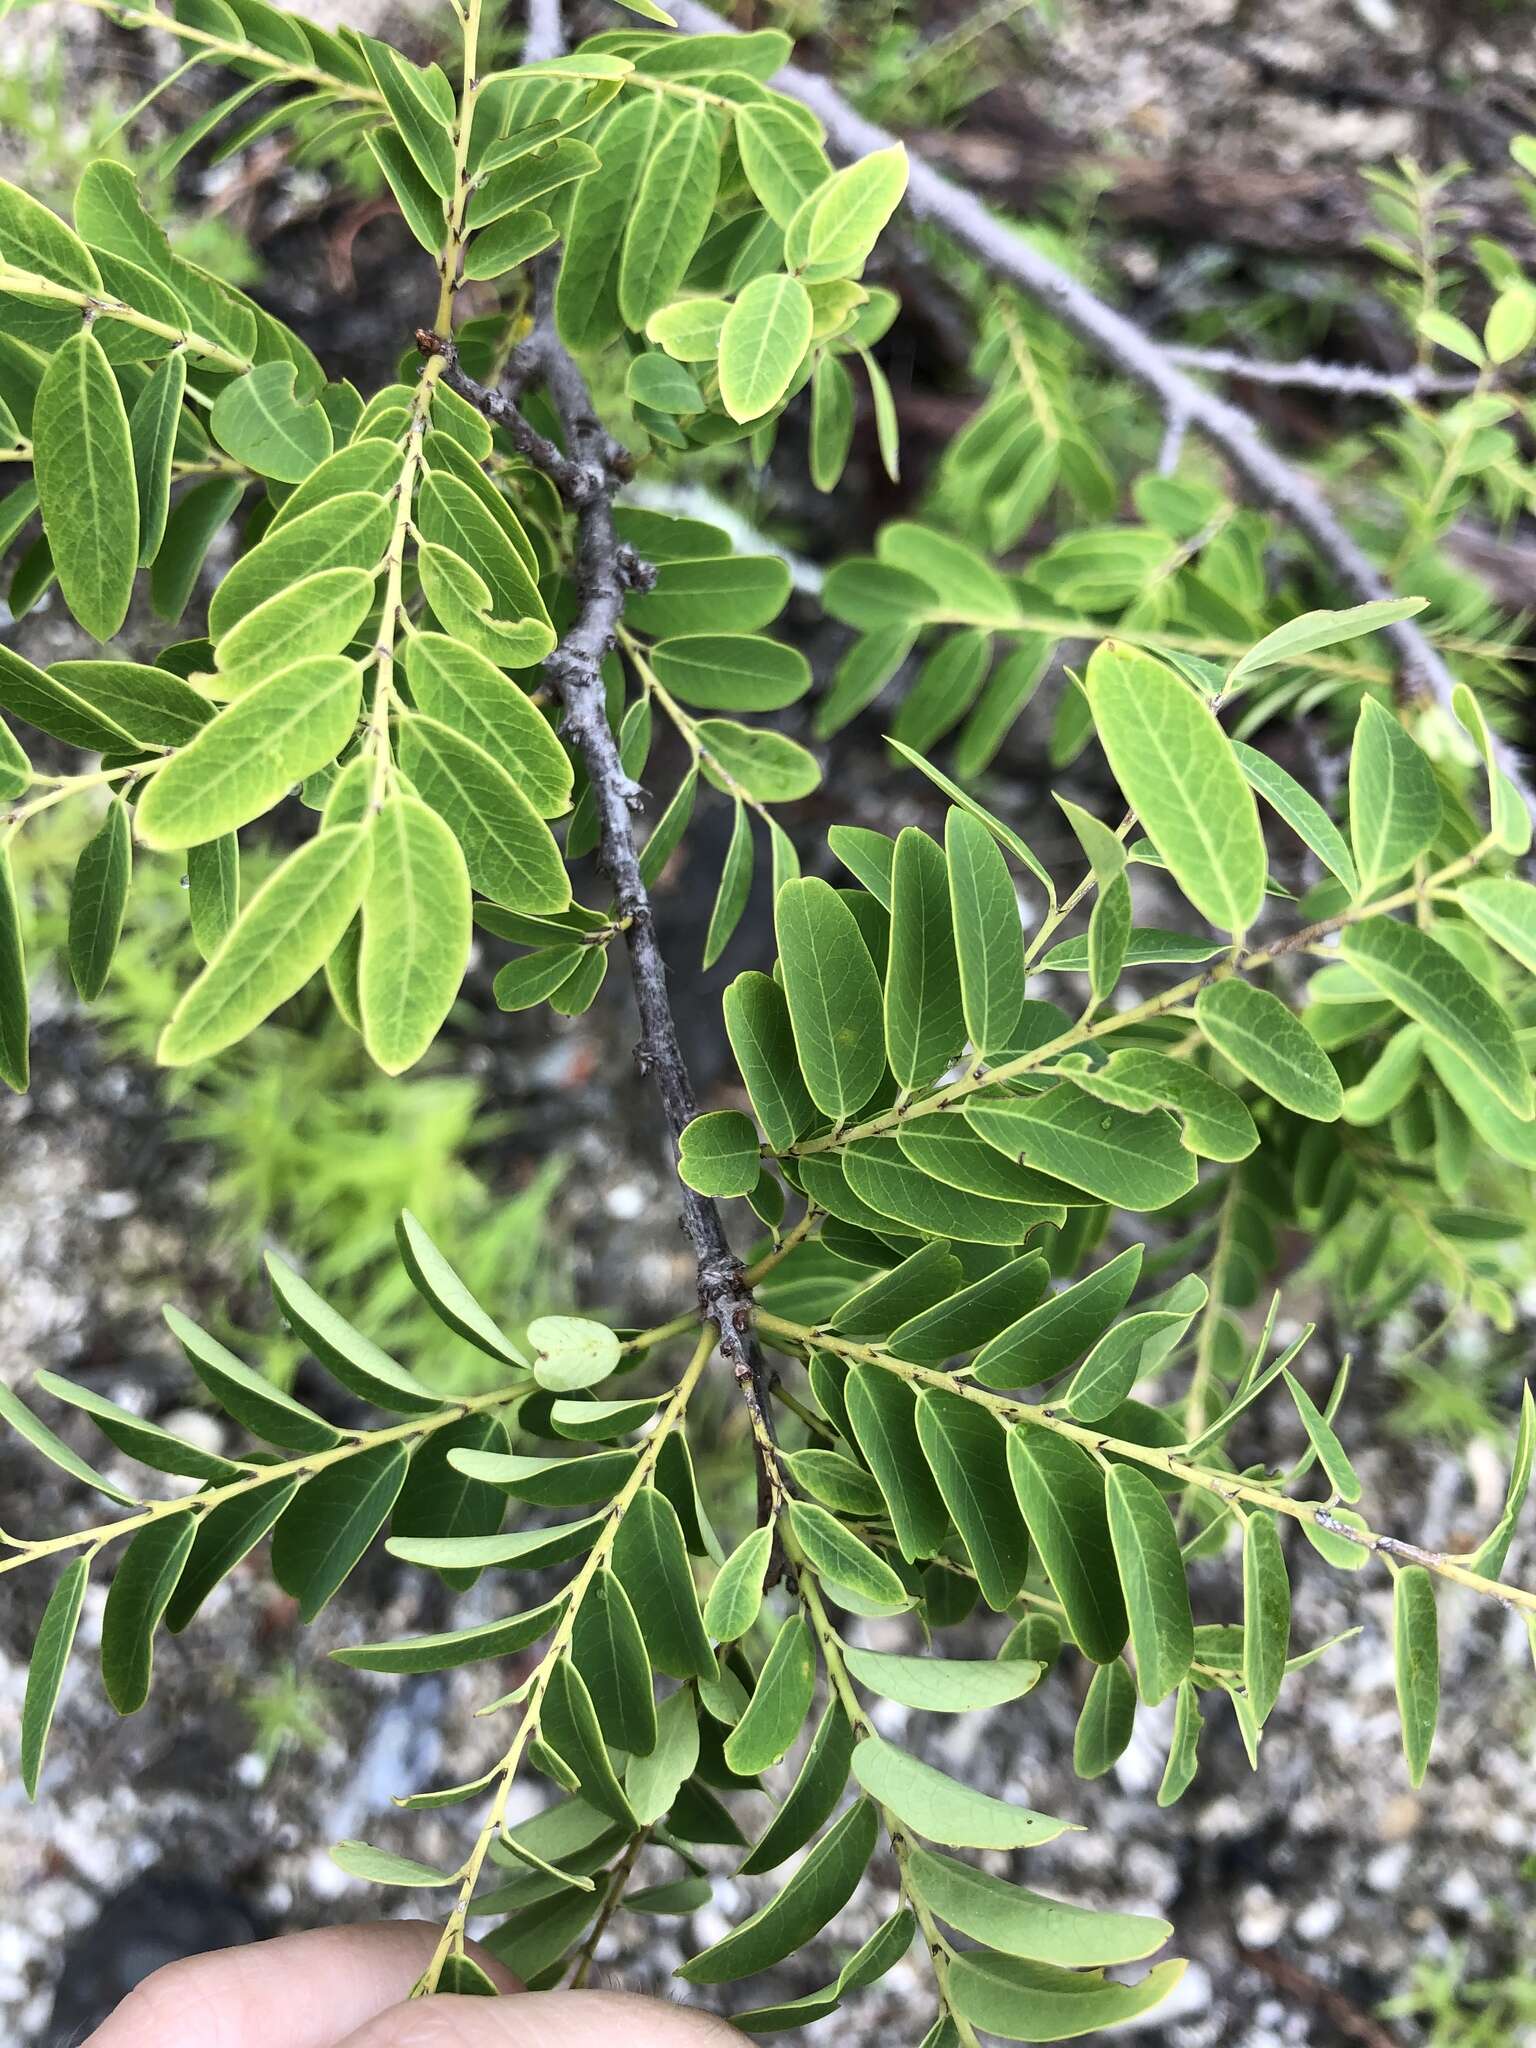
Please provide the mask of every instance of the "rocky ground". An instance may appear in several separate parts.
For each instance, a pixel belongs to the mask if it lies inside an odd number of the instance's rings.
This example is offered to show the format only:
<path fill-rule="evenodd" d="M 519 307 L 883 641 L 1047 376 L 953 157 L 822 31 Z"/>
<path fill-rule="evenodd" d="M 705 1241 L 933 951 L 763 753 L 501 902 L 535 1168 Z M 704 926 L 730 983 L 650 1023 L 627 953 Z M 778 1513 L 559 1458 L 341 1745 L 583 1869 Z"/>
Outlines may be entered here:
<path fill-rule="evenodd" d="M 1423 1790 L 1410 1793 L 1397 1747 L 1386 1582 L 1332 1573 L 1296 1544 L 1297 1643 L 1362 1631 L 1290 1684 L 1253 1777 L 1231 1721 L 1212 1709 L 1197 1786 L 1169 1813 L 1155 1807 L 1167 1716 L 1143 1714 L 1132 1749 L 1108 1779 L 1081 1785 L 1069 1769 L 1078 1681 L 1065 1672 L 1012 1709 L 952 1726 L 884 1709 L 886 1730 L 975 1782 L 1084 1825 L 1029 1859 L 1029 1881 L 1082 1901 L 1165 1913 L 1192 1965 L 1176 2000 L 1139 2030 L 1150 2048 L 1449 2047 L 1414 2020 L 1370 2017 L 1423 1962 L 1465 1946 L 1469 1978 L 1536 1973 L 1536 1720 L 1526 1639 L 1514 1620 L 1450 1596 L 1441 1603 L 1445 1703 L 1435 1759 Z M 130 1974 L 165 1952 L 377 1910 L 326 1857 L 328 1843 L 355 1833 L 430 1860 L 455 1860 L 461 1813 L 394 1814 L 391 1794 L 469 1775 L 499 1747 L 497 1724 L 475 1719 L 484 1672 L 402 1684 L 329 1665 L 330 1647 L 446 1622 L 417 1579 L 378 1559 L 308 1631 L 255 1567 L 242 1570 L 187 1636 L 162 1644 L 150 1705 L 126 1724 L 106 1709 L 90 1666 L 102 1595 L 91 1594 L 39 1805 L 0 1774 L 0 2041 L 55 2048 Z M 1153 300 L 1170 278 L 1209 275 L 1211 248 L 1230 266 L 1295 263 L 1354 234 L 1362 203 L 1353 165 L 1432 143 L 1435 120 L 1479 163 L 1477 131 L 1536 115 L 1519 10 L 1420 13 L 1379 0 L 1248 9 L 1234 0 L 1076 0 L 1024 35 L 1029 60 L 989 91 L 944 150 L 997 196 L 1019 206 L 1065 166 L 1115 166 L 1105 204 L 1126 223 L 1114 260 Z M 251 1285 L 208 1241 L 201 1210 L 207 1160 L 171 1139 L 152 1075 L 106 1054 L 92 1028 L 57 991 L 43 990 L 32 1097 L 0 1107 L 0 1377 L 12 1385 L 43 1364 L 171 1414 L 187 1391 L 155 1313 L 162 1297 L 205 1302 Z M 583 1299 L 639 1320 L 664 1316 L 686 1295 L 688 1277 L 618 986 L 556 1038 L 488 1010 L 496 1040 L 466 1048 L 524 1114 L 520 1134 L 495 1165 L 511 1185 L 531 1158 L 563 1145 L 575 1162 L 556 1213 Z M 188 186 L 185 201 L 223 206 L 267 255 L 274 305 L 347 371 L 376 381 L 415 315 L 413 260 L 395 225 L 278 171 L 241 188 Z M 1350 1439 L 1378 1522 L 1432 1544 L 1455 1544 L 1487 1519 L 1497 1481 L 1488 1455 L 1466 1463 L 1430 1445 L 1372 1451 L 1391 1389 L 1364 1375 Z M 718 820 L 702 813 L 690 862 L 668 877 L 661 903 L 690 1053 L 706 1098 L 720 1077 L 713 997 L 727 975 L 762 959 L 765 920 L 751 916 L 731 957 L 703 983 L 691 970 L 719 861 Z M 616 1981 L 671 1992 L 671 1966 L 762 1898 L 722 1860 L 714 1904 L 690 1923 L 616 1921 L 599 1959 Z M 828 2029 L 846 2047 L 917 2039 L 927 2019 L 915 1960 Z M 0 1757 L 14 1758 L 26 1654 L 43 1595 L 23 1574 L 0 1597 Z M 22 1530 L 59 1527 L 76 1508 L 50 1472 L 0 1444 L 0 1521 Z M 893 797 L 874 749 L 856 734 L 839 755 L 834 815 L 890 827 Z M 1041 844 L 1042 727 L 1028 721 L 1009 748 L 994 799 Z M 29 37 L 71 29 L 83 71 L 104 76 L 114 56 L 73 10 L 48 7 L 15 17 Z M 274 1677 L 295 1677 L 316 1738 L 266 1757 Z M 812 553 L 842 547 L 785 483 L 765 506 Z M 788 1992 L 826 1981 L 837 1960 L 822 1942 L 781 1973 Z M 890 1908 L 887 1870 L 843 1922 L 855 1940 Z M 57 657 L 69 628 L 45 609 L 24 626 L 29 646 Z M 490 1615 L 509 1595 L 492 1582 L 456 1603 L 455 1622 Z M 1231 1616 L 1229 1578 L 1210 1567 L 1200 1617 Z M 727 1442 L 711 1480 L 727 1495 L 735 1449 Z M 801 822 L 808 846 L 826 821 L 811 804 Z M 1515 2032 L 1486 2048 L 1530 2048 Z"/>

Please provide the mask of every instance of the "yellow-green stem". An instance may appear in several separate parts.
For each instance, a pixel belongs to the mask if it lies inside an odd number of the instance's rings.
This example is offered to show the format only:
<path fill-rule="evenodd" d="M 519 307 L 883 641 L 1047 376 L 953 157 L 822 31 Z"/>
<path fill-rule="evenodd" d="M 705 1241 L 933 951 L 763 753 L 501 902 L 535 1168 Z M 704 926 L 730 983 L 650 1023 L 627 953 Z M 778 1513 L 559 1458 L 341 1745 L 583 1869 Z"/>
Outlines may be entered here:
<path fill-rule="evenodd" d="M 421 1997 L 435 1990 L 444 1965 L 451 1955 L 464 1953 L 465 1925 L 473 1910 L 473 1897 L 490 1848 L 503 1827 L 510 1793 L 527 1746 L 536 1733 L 543 1701 L 557 1664 L 568 1649 L 584 1597 L 607 1559 L 627 1510 L 647 1483 L 668 1436 L 684 1417 L 689 1400 L 713 1352 L 717 1333 L 711 1328 L 701 1334 L 687 1370 L 662 1409 L 628 1479 L 610 1505 L 604 1525 L 584 1563 L 565 1593 L 561 1618 L 527 1689 L 520 1725 L 496 1768 L 496 1784 L 484 1823 L 460 1871 L 457 1897 L 432 1959 L 412 1993 Z"/>
<path fill-rule="evenodd" d="M 894 1129 L 918 1117 L 948 1110 L 977 1091 L 1033 1073 L 1068 1051 L 1185 1006 L 1210 982 L 1234 972 L 1250 973 L 1353 924 L 1417 902 L 1422 893 L 1475 868 L 1496 843 L 1491 834 L 1431 878 L 1369 903 L 1356 905 L 1230 962 L 1224 961 L 1127 1010 L 1116 1012 L 1095 1022 L 1080 1022 L 1043 1046 L 988 1068 L 979 1063 L 959 1079 L 941 1084 L 930 1096 L 909 1101 L 900 1110 L 889 1111 L 792 1147 L 794 1156 L 830 1151 Z"/>
<path fill-rule="evenodd" d="M 1134 1462 L 1210 1493 L 1236 1512 L 1244 1507 L 1270 1510 L 1340 1537 L 1388 1562 L 1396 1560 L 1420 1564 L 1441 1578 L 1527 1614 L 1536 1614 L 1536 1592 L 1487 1578 L 1445 1556 L 1399 1538 L 1343 1522 L 1333 1511 L 1333 1503 L 1290 1499 L 1276 1488 L 1198 1465 L 1175 1452 L 1116 1437 L 1092 1426 L 1073 1422 L 1051 1406 L 1026 1403 L 977 1387 L 960 1376 L 900 1360 L 878 1346 L 858 1344 L 760 1310 L 756 1319 L 763 1334 L 803 1351 L 813 1347 L 883 1369 L 917 1387 L 936 1387 L 984 1407 L 1005 1422 L 1021 1422 L 1057 1433 L 1094 1453 Z"/>

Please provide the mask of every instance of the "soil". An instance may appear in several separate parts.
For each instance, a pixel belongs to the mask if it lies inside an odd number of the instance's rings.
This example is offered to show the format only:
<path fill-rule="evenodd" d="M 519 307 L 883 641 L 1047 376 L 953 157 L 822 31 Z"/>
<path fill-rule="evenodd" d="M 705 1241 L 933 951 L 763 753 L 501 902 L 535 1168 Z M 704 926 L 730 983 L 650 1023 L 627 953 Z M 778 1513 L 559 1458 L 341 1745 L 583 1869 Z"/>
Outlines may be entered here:
<path fill-rule="evenodd" d="M 1370 2018 L 1427 1961 L 1465 1949 L 1468 1979 L 1536 1973 L 1536 1802 L 1529 1652 L 1517 1618 L 1450 1594 L 1441 1601 L 1444 1705 L 1435 1757 L 1422 1790 L 1410 1792 L 1397 1742 L 1386 1580 L 1330 1572 L 1299 1539 L 1292 1549 L 1298 1647 L 1360 1631 L 1290 1683 L 1252 1775 L 1231 1719 L 1211 1707 L 1196 1787 L 1171 1811 L 1155 1806 L 1169 1714 L 1142 1712 L 1130 1751 L 1104 1780 L 1078 1782 L 1069 1763 L 1081 1674 L 1063 1668 L 1016 1707 L 950 1724 L 881 1707 L 881 1730 L 972 1782 L 1083 1826 L 1013 1865 L 1014 1876 L 1081 1902 L 1166 1914 L 1191 1967 L 1176 1997 L 1137 2030 L 1149 2048 L 1428 2045 L 1417 2022 Z M 338 1872 L 327 1845 L 354 1834 L 428 1861 L 457 1861 L 464 1811 L 396 1814 L 391 1795 L 472 1776 L 502 1748 L 501 1722 L 476 1718 L 485 1670 L 405 1682 L 349 1673 L 326 1654 L 350 1642 L 485 1619 L 514 1603 L 496 1579 L 451 1602 L 379 1555 L 308 1630 L 254 1562 L 242 1567 L 185 1636 L 161 1641 L 150 1704 L 129 1722 L 114 1718 L 91 1668 L 103 1592 L 91 1591 L 38 1805 L 0 1774 L 0 2038 L 21 2048 L 66 2048 L 143 1968 L 176 1952 L 379 1911 L 379 1895 Z M 1111 259 L 1155 293 L 1192 253 L 1220 245 L 1228 271 L 1347 245 L 1361 216 L 1358 166 L 1427 140 L 1433 118 L 1467 137 L 1491 120 L 1522 121 L 1536 84 L 1518 10 L 1399 13 L 1390 0 L 1249 10 L 1234 0 L 1086 0 L 1028 38 L 1038 62 L 976 103 L 943 150 L 1010 204 L 1089 158 L 1115 163 L 1110 205 L 1126 225 Z M 109 1055 L 85 1015 L 53 985 L 40 992 L 33 1095 L 0 1107 L 0 1380 L 14 1386 L 45 1365 L 161 1416 L 185 1409 L 188 1381 L 157 1318 L 161 1299 L 249 1298 L 250 1278 L 208 1247 L 201 1204 L 208 1162 L 174 1137 L 152 1072 Z M 557 1032 L 475 1005 L 493 1038 L 463 1046 L 523 1114 L 494 1168 L 514 1184 L 533 1157 L 562 1144 L 575 1159 L 554 1225 L 573 1246 L 580 1298 L 641 1322 L 674 1313 L 690 1284 L 620 975 L 592 1013 Z M 371 384 L 388 375 L 421 305 L 421 261 L 398 222 L 272 163 L 237 191 L 184 174 L 189 206 L 216 195 L 266 258 L 265 297 L 341 370 Z M 1487 1522 L 1499 1484 L 1490 1460 L 1385 1438 L 1391 1374 L 1380 1359 L 1361 1377 L 1348 1438 L 1376 1521 L 1427 1544 L 1455 1548 Z M 705 977 L 695 969 L 729 815 L 705 806 L 657 898 L 677 1009 L 704 1106 L 728 1101 L 715 1016 L 723 982 L 769 956 L 766 904 L 756 900 L 725 962 Z M 735 1880 L 722 1853 L 713 1905 L 685 1923 L 618 1918 L 599 1952 L 600 1975 L 675 1997 L 674 1963 L 767 1897 L 771 1883 Z M 891 784 L 871 718 L 838 743 L 827 797 L 796 821 L 807 850 L 834 817 L 891 828 L 934 818 L 923 791 Z M 860 447 L 852 492 L 832 516 L 785 467 L 757 490 L 756 517 L 815 560 L 857 545 L 848 510 L 872 525 L 891 508 Z M 841 2048 L 919 2039 L 931 2016 L 916 1954 L 830 2027 Z M 1044 712 L 1032 711 L 1011 740 L 988 794 L 1047 854 Z M 0 1601 L 0 1757 L 14 1759 L 27 1652 L 47 1588 L 14 1576 Z M 49 1469 L 0 1440 L 0 1520 L 17 1530 L 67 1527 L 80 1505 Z M 891 1871 L 881 1864 L 838 1929 L 775 1974 L 775 1995 L 817 1986 L 892 1907 Z M 269 1760 L 259 1746 L 264 1687 L 286 1672 L 301 1681 L 318 1734 Z M 726 1397 L 705 1476 L 729 1516 L 742 1450 Z M 35 659 L 79 651 L 70 624 L 46 603 L 15 635 Z M 81 77 L 111 76 L 119 45 L 68 17 Z M 1201 1568 L 1198 1619 L 1232 1618 L 1230 1570 Z M 805 603 L 787 619 L 823 673 L 838 649 Z M 27 36 L 56 34 L 66 11 L 47 6 L 14 17 Z M 1471 82 L 1497 74 L 1497 86 L 1473 113 Z M 758 1798 L 740 1816 L 751 1835 L 769 1810 Z M 997 1626 L 976 1624 L 972 1651 L 986 1653 Z M 215 1442 L 217 1420 L 182 1416 Z M 952 359 L 931 382 L 956 388 Z M 1390 76 L 1391 104 L 1366 89 Z"/>

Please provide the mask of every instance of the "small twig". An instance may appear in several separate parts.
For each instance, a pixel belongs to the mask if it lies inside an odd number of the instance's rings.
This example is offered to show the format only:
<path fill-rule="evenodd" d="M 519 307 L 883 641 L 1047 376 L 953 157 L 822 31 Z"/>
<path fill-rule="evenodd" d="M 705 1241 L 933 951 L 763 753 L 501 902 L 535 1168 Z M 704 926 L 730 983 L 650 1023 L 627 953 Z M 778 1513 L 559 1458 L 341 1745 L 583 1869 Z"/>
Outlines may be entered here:
<path fill-rule="evenodd" d="M 1286 519 L 1307 540 L 1337 581 L 1357 601 L 1378 601 L 1396 595 L 1388 579 L 1346 530 L 1315 481 L 1270 447 L 1250 414 L 1201 383 L 1171 358 L 1169 352 L 995 214 L 975 194 L 941 174 L 919 155 L 909 152 L 908 206 L 974 255 L 995 275 L 1015 285 L 1122 374 L 1151 394 L 1167 419 L 1181 415 L 1219 451 L 1254 499 Z M 846 160 L 892 147 L 897 139 L 859 114 L 824 77 L 790 64 L 773 77 L 774 86 L 810 107 L 822 121 L 831 149 Z M 1450 712 L 1456 680 L 1438 649 L 1413 621 L 1404 619 L 1382 629 L 1406 683 Z M 731 32 L 731 24 L 697 0 L 676 0 L 672 11 L 683 29 L 707 33 Z M 1536 794 L 1514 749 L 1494 735 L 1493 756 L 1536 818 Z"/>
<path fill-rule="evenodd" d="M 1164 432 L 1156 465 L 1158 475 L 1166 477 L 1174 474 L 1178 467 L 1189 425 L 1188 413 L 1171 409 L 1165 416 Z"/>
<path fill-rule="evenodd" d="M 619 1861 L 613 1868 L 603 1902 L 593 1926 L 577 1957 L 570 1979 L 570 1989 L 583 1989 L 587 1984 L 600 1942 L 621 1904 L 626 1887 L 641 1853 L 652 1837 L 652 1826 L 645 1826 L 633 1837 Z"/>
<path fill-rule="evenodd" d="M 444 359 L 443 382 L 507 433 L 517 451 L 552 480 L 567 503 L 578 507 L 605 488 L 609 477 L 604 467 L 575 462 L 567 457 L 552 440 L 538 432 L 521 413 L 514 399 L 502 391 L 483 385 L 463 371 L 454 342 L 423 327 L 416 334 L 417 347 L 424 356 L 440 356 Z"/>
<path fill-rule="evenodd" d="M 628 474 L 629 452 L 605 430 L 582 372 L 560 338 L 553 313 L 558 257 L 550 251 L 535 262 L 534 332 L 514 351 L 510 378 L 519 390 L 541 383 L 561 421 L 567 450 L 552 451 L 566 471 L 594 475 L 600 484 L 572 501 L 577 525 L 575 575 L 580 601 L 576 620 L 543 667 L 564 708 L 563 728 L 585 764 L 599 825 L 599 862 L 615 888 L 615 918 L 623 925 L 641 1026 L 636 1063 L 653 1078 L 661 1098 L 676 1164 L 678 1140 L 697 1110 L 667 991 L 666 971 L 633 832 L 632 813 L 640 807 L 643 793 L 625 771 L 607 714 L 601 664 L 615 641 L 628 592 L 651 587 L 655 571 L 617 536 L 612 501 Z M 715 1203 L 680 1181 L 683 1226 L 696 1257 L 700 1313 L 718 1330 L 720 1353 L 732 1369 L 747 1404 L 758 1462 L 758 1508 L 763 1522 L 771 1517 L 775 1492 L 764 1448 L 775 1441 L 768 1368 L 752 1330 L 753 1299 Z M 525 56 L 529 62 L 558 56 L 565 50 L 559 0 L 529 0 Z M 511 404 L 465 378 L 456 389 L 485 410 Z"/>
<path fill-rule="evenodd" d="M 1346 2039 L 1363 2044 L 1363 2048 L 1399 2048 L 1398 2037 L 1339 1990 L 1328 1985 L 1289 1958 L 1237 1942 L 1236 1953 L 1242 1963 L 1265 1976 L 1297 2004 L 1314 2009 Z"/>
<path fill-rule="evenodd" d="M 1306 359 L 1287 362 L 1255 358 L 1230 350 L 1164 344 L 1163 351 L 1169 362 L 1196 372 L 1278 388 L 1308 388 L 1343 396 L 1381 397 L 1407 404 L 1428 396 L 1464 394 L 1478 387 L 1476 374 L 1439 373 L 1419 365 L 1400 372 L 1386 372 L 1359 364 L 1337 364 Z"/>

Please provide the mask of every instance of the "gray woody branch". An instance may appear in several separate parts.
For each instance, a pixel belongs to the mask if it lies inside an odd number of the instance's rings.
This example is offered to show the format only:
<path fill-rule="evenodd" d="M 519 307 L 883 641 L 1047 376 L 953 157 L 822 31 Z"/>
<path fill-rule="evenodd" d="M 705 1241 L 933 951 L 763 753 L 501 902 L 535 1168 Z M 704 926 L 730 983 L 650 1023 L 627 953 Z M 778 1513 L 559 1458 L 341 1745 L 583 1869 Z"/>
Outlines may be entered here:
<path fill-rule="evenodd" d="M 559 259 L 551 254 L 537 261 L 535 326 L 508 366 L 516 390 L 541 385 L 561 420 L 566 446 L 564 453 L 526 423 L 514 401 L 465 375 L 450 341 L 425 333 L 418 340 L 425 351 L 447 356 L 446 379 L 457 392 L 510 432 L 521 453 L 549 475 L 575 513 L 575 573 L 579 605 L 576 620 L 543 667 L 564 708 L 563 730 L 582 757 L 598 816 L 600 864 L 612 883 L 627 944 L 641 1032 L 636 1059 L 657 1085 L 673 1149 L 697 1110 L 669 999 L 665 967 L 632 827 L 642 794 L 625 771 L 607 714 L 601 665 L 615 638 L 628 592 L 648 587 L 655 574 L 617 535 L 612 500 L 630 472 L 628 452 L 602 425 L 581 370 L 558 336 L 552 306 Z M 714 1202 L 680 1181 L 683 1225 L 696 1258 L 700 1309 L 719 1332 L 719 1346 L 752 1411 L 755 1445 L 773 1441 L 768 1369 L 751 1328 L 752 1298 Z M 564 47 L 559 0 L 530 0 L 525 55 L 529 62 L 560 55 Z M 765 1516 L 771 1504 L 769 1473 L 759 1453 L 759 1508 Z"/>
<path fill-rule="evenodd" d="M 1277 512 L 1301 533 L 1357 602 L 1380 600 L 1395 595 L 1387 580 L 1340 522 L 1318 486 L 1268 445 L 1250 414 L 1190 376 L 1164 348 L 993 214 L 976 196 L 912 153 L 907 198 L 914 215 L 930 222 L 1035 301 L 1119 371 L 1153 396 L 1168 421 L 1201 434 L 1219 451 L 1255 500 Z M 850 160 L 893 145 L 896 138 L 859 114 L 826 79 L 794 64 L 785 66 L 771 83 L 818 114 L 833 152 Z M 1456 680 L 1430 639 L 1410 620 L 1382 628 L 1407 684 L 1449 711 Z M 730 34 L 733 26 L 697 0 L 673 0 L 672 11 L 683 30 Z M 1536 800 L 1514 749 L 1494 735 L 1494 756 L 1536 818 Z"/>

